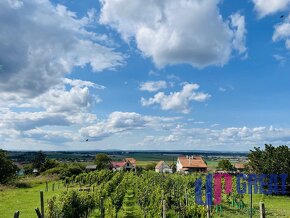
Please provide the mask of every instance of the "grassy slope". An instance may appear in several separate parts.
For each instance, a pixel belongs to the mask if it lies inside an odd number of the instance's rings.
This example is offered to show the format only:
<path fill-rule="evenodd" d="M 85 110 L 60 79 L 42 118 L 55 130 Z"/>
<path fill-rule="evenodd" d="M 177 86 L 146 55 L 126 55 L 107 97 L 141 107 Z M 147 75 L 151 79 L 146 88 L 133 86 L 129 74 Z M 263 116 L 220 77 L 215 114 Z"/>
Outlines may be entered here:
<path fill-rule="evenodd" d="M 20 218 L 31 218 L 36 217 L 35 208 L 40 208 L 40 197 L 39 190 L 45 191 L 45 183 L 41 184 L 37 184 L 30 188 L 5 188 L 0 191 L 0 218 L 11 218 L 16 210 L 20 210 Z M 60 190 L 55 182 L 55 192 L 51 191 L 52 185 L 53 182 L 49 182 L 49 191 L 44 193 L 44 197 L 45 205 L 46 207 L 47 199 L 52 198 L 52 196 L 60 194 L 64 189 L 60 183 Z"/>

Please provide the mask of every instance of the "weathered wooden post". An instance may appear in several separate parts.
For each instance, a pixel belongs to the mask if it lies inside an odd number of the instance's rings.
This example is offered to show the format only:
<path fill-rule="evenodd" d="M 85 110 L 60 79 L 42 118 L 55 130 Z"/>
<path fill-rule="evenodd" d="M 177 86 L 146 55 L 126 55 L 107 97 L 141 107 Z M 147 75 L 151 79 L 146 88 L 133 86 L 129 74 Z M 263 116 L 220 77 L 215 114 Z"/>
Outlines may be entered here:
<path fill-rule="evenodd" d="M 207 218 L 210 218 L 211 216 L 210 205 L 206 205 L 207 211 Z"/>
<path fill-rule="evenodd" d="M 19 218 L 20 212 L 19 211 L 15 211 L 14 216 L 14 218 Z"/>
<path fill-rule="evenodd" d="M 44 218 L 44 198 L 43 191 L 40 191 L 40 198 L 41 210 L 41 214 L 42 218 Z"/>
<path fill-rule="evenodd" d="M 187 188 L 185 191 L 185 196 L 186 206 L 188 206 L 188 201 Z"/>
<path fill-rule="evenodd" d="M 260 218 L 265 218 L 266 216 L 265 208 L 265 204 L 262 202 L 259 203 L 260 213 Z"/>
<path fill-rule="evenodd" d="M 100 218 L 104 218 L 105 216 L 104 203 L 104 199 L 105 198 L 101 197 L 100 202 L 100 210 L 101 214 Z"/>
<path fill-rule="evenodd" d="M 40 211 L 39 212 L 39 208 L 36 208 L 35 211 L 37 215 L 38 218 L 42 218 L 42 215 Z"/>
<path fill-rule="evenodd" d="M 211 195 L 212 194 L 208 193 L 206 195 L 206 206 L 207 214 L 207 218 L 210 218 L 211 216 L 211 204 L 210 206 L 211 202 L 210 204 L 211 200 L 210 197 L 211 199 Z"/>
<path fill-rule="evenodd" d="M 163 216 L 161 217 L 166 218 L 166 202 L 164 199 L 162 202 L 163 213 L 162 211 Z"/>

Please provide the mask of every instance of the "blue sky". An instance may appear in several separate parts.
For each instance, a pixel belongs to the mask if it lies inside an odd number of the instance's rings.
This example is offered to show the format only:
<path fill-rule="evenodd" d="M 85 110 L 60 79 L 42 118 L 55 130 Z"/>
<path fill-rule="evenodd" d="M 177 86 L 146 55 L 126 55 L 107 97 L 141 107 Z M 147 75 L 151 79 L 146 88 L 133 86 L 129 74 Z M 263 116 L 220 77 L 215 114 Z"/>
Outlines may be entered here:
<path fill-rule="evenodd" d="M 290 0 L 253 0 L 249 1 L 187 0 L 176 1 L 172 0 L 149 1 L 133 0 L 86 0 L 82 1 L 16 0 L 5 0 L 0 2 L 0 145 L 2 149 L 25 150 L 76 150 L 121 149 L 144 150 L 148 149 L 167 150 L 221 150 L 244 151 L 268 143 L 277 145 L 290 143 L 289 62 L 290 36 Z"/>

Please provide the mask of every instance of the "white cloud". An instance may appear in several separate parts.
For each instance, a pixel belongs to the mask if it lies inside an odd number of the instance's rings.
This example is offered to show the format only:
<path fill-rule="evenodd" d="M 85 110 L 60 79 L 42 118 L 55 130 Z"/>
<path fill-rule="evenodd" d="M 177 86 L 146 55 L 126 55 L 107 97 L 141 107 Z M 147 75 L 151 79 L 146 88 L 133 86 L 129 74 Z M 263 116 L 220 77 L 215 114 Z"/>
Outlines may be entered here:
<path fill-rule="evenodd" d="M 142 82 L 140 85 L 139 89 L 143 91 L 155 92 L 161 89 L 166 89 L 167 87 L 167 82 L 165 81 L 161 81 L 161 80 L 159 81 L 152 81 Z"/>
<path fill-rule="evenodd" d="M 88 126 L 80 129 L 80 133 L 85 137 L 89 137 L 93 139 L 99 140 L 117 133 L 121 133 L 127 131 L 134 130 L 143 129 L 147 127 L 154 128 L 159 128 L 163 129 L 171 127 L 173 122 L 180 118 L 176 117 L 164 117 L 150 116 L 146 116 L 133 112 L 121 112 L 117 111 L 110 114 L 106 120 L 99 121 L 93 125 Z"/>
<path fill-rule="evenodd" d="M 86 86 L 87 87 L 92 87 L 96 89 L 105 89 L 105 86 L 93 83 L 94 82 L 89 81 L 85 81 L 76 79 L 72 79 L 64 78 L 63 80 L 64 84 L 68 84 L 72 86 L 79 87 L 81 88 Z"/>
<path fill-rule="evenodd" d="M 51 143 L 63 143 L 67 142 L 80 140 L 79 136 L 74 133 L 74 132 L 62 130 L 63 131 L 56 131 L 46 130 L 38 128 L 34 129 L 23 132 L 23 137 L 30 138 L 31 138 L 35 140 L 45 141 Z"/>
<path fill-rule="evenodd" d="M 247 49 L 245 45 L 246 41 L 246 32 L 245 21 L 245 17 L 240 15 L 239 13 L 236 13 L 230 16 L 231 20 L 231 24 L 233 31 L 234 35 L 233 40 L 233 47 L 241 54 L 245 53 Z M 246 56 L 248 55 L 246 54 L 245 54 Z"/>
<path fill-rule="evenodd" d="M 285 44 L 286 48 L 290 50 L 290 13 L 287 18 L 281 23 L 277 24 L 274 28 L 274 33 L 272 37 L 272 40 L 275 42 L 281 40 L 285 40 Z"/>
<path fill-rule="evenodd" d="M 286 57 L 283 56 L 278 54 L 274 54 L 273 57 L 275 60 L 279 62 L 279 64 L 283 65 L 286 61 Z"/>
<path fill-rule="evenodd" d="M 255 10 L 258 12 L 259 17 L 263 17 L 267 15 L 273 14 L 277 12 L 282 11 L 289 9 L 290 5 L 290 0 L 252 0 L 255 6 Z"/>
<path fill-rule="evenodd" d="M 56 84 L 62 83 L 62 78 L 75 67 L 82 67 L 89 65 L 96 72 L 106 69 L 114 68 L 122 64 L 124 60 L 123 56 L 112 49 L 105 46 L 101 45 L 104 41 L 104 37 L 93 32 L 86 30 L 91 24 L 92 15 L 82 18 L 78 18 L 75 13 L 70 11 L 64 6 L 59 4 L 55 6 L 47 0 L 25 0 L 21 1 L 9 0 L 0 1 L 0 24 L 1 28 L 0 39 L 0 64 L 1 68 L 0 73 L 0 91 L 29 97 L 38 95 L 44 93 Z"/>
<path fill-rule="evenodd" d="M 232 22 L 231 24 L 221 16 L 218 6 L 220 1 L 216 0 L 194 1 L 196 0 L 163 0 L 159 1 L 151 0 L 146 1 L 146 5 L 143 0 L 101 0 L 102 6 L 100 20 L 102 24 L 109 25 L 118 31 L 127 42 L 134 38 L 139 50 L 141 50 L 144 56 L 152 58 L 154 63 L 159 67 L 163 67 L 169 65 L 186 63 L 199 68 L 205 67 L 211 65 L 222 66 L 228 62 L 234 49 L 241 53 L 245 52 L 245 30 L 244 17 L 240 15 L 236 14 L 231 17 Z"/>
<path fill-rule="evenodd" d="M 159 92 L 149 99 L 141 98 L 141 102 L 142 106 L 148 106 L 156 104 L 160 105 L 162 110 L 175 110 L 184 113 L 189 113 L 190 111 L 190 105 L 189 107 L 190 102 L 195 101 L 202 102 L 208 100 L 210 97 L 210 95 L 206 93 L 196 91 L 200 88 L 198 84 L 185 84 L 180 92 L 174 92 L 167 95 L 163 92 Z"/>

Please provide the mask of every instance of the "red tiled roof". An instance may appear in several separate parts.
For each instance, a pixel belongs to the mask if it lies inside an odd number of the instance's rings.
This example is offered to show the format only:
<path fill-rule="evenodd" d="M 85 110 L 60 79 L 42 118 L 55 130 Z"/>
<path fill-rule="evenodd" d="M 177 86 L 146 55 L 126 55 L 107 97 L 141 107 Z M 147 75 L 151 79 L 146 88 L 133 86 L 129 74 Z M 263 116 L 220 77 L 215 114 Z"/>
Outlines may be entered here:
<path fill-rule="evenodd" d="M 195 156 L 191 157 L 193 156 L 188 157 L 182 156 L 177 158 L 179 159 L 179 160 L 182 166 L 182 168 L 207 168 L 207 166 L 202 158 L 203 157 L 197 156 Z"/>
<path fill-rule="evenodd" d="M 112 163 L 112 167 L 115 168 L 123 167 L 124 166 L 126 162 L 110 162 Z"/>

